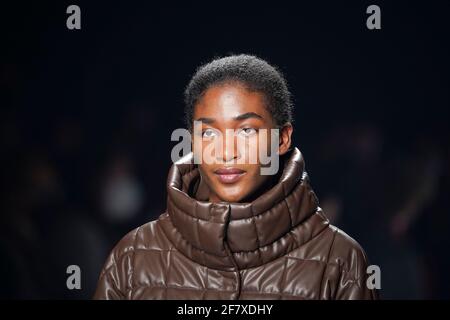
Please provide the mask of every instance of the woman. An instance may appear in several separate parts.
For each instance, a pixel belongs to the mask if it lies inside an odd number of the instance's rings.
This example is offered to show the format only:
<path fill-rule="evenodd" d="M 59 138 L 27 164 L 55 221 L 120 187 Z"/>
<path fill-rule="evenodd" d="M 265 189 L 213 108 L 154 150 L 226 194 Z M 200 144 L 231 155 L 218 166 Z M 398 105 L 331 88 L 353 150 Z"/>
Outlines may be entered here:
<path fill-rule="evenodd" d="M 366 286 L 368 258 L 356 241 L 337 228 L 331 225 L 318 205 L 318 201 L 310 185 L 302 154 L 292 144 L 292 107 L 291 96 L 285 80 L 279 71 L 262 59 L 248 55 L 234 55 L 214 60 L 199 68 L 185 90 L 187 126 L 192 134 L 193 153 L 175 163 L 169 173 L 167 187 L 168 194 L 167 209 L 158 219 L 133 230 L 116 245 L 101 271 L 95 299 L 351 299 L 376 299 L 376 292 Z M 263 154 L 270 156 L 270 163 L 263 161 Z M 262 134 L 269 131 L 277 135 Z M 266 170 L 270 166 L 276 170 Z"/>

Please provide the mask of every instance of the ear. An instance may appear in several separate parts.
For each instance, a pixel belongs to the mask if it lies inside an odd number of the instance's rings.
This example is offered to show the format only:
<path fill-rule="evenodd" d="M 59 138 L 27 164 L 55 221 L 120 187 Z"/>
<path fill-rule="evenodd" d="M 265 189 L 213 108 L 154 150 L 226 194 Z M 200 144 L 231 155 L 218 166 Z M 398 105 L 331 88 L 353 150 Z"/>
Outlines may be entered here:
<path fill-rule="evenodd" d="M 279 134 L 279 154 L 280 156 L 284 154 L 290 149 L 292 141 L 291 138 L 293 130 L 293 127 L 291 123 L 287 123 L 280 129 Z"/>

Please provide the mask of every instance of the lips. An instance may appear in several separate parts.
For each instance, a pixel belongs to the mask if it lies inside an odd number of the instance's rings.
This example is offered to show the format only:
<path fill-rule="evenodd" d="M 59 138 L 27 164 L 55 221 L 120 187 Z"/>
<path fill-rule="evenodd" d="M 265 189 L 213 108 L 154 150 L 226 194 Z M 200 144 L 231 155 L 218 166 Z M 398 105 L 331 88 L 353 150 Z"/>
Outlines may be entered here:
<path fill-rule="evenodd" d="M 214 172 L 217 176 L 220 182 L 227 184 L 229 184 L 237 182 L 246 172 L 243 170 L 236 168 L 221 168 L 219 169 L 218 169 Z"/>

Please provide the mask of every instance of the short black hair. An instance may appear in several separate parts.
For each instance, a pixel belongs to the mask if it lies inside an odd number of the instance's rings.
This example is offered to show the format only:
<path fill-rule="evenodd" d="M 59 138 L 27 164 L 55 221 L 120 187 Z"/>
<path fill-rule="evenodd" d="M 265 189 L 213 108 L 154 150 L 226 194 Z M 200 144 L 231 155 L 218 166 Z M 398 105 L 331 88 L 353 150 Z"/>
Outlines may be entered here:
<path fill-rule="evenodd" d="M 292 123 L 292 108 L 293 110 L 292 96 L 288 88 L 287 83 L 281 71 L 276 67 L 270 64 L 266 61 L 253 55 L 240 54 L 217 58 L 199 67 L 198 68 L 184 91 L 185 111 L 185 119 L 188 129 L 192 130 L 194 108 L 205 92 L 213 86 L 231 83 L 239 83 L 249 90 L 259 92 L 264 95 L 266 102 L 266 107 L 273 117 L 277 126 L 281 127 L 288 123 Z"/>

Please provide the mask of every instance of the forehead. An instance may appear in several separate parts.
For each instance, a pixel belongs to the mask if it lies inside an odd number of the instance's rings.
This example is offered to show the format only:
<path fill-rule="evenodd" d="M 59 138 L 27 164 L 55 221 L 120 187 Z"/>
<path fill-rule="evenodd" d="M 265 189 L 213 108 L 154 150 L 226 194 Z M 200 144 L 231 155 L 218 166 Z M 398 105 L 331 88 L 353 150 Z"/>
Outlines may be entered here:
<path fill-rule="evenodd" d="M 264 96 L 261 92 L 251 91 L 238 84 L 223 84 L 225 85 L 213 86 L 207 90 L 197 104 L 194 111 L 194 119 L 201 117 L 215 118 L 217 120 L 225 120 L 233 118 L 245 113 L 252 112 L 257 113 L 265 119 L 271 121 L 272 117 L 266 108 Z"/>

